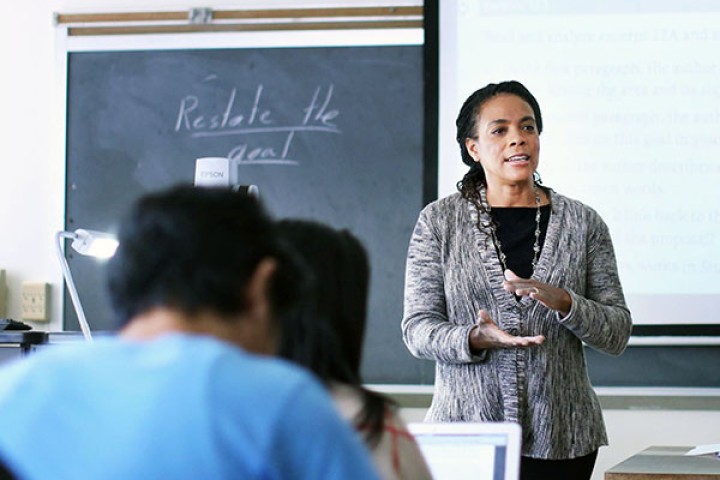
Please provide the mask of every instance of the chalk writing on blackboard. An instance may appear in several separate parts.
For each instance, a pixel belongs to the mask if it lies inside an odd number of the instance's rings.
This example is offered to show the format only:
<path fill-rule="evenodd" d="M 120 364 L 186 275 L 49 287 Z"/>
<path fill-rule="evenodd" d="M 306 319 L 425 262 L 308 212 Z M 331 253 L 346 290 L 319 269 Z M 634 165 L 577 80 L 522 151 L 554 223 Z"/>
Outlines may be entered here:
<path fill-rule="evenodd" d="M 335 85 L 317 86 L 313 92 L 308 92 L 307 106 L 297 112 L 297 118 L 277 119 L 272 107 L 263 101 L 264 85 L 260 84 L 255 90 L 253 102 L 249 110 L 244 111 L 237 106 L 238 88 L 230 88 L 224 105 L 205 108 L 201 98 L 196 95 L 186 95 L 180 101 L 174 128 L 174 132 L 189 134 L 191 138 L 203 138 L 223 136 L 234 136 L 241 137 L 243 141 L 231 149 L 227 156 L 238 165 L 263 164 L 298 165 L 299 161 L 291 157 L 291 147 L 296 134 L 341 134 L 335 122 L 341 112 L 331 106 Z"/>

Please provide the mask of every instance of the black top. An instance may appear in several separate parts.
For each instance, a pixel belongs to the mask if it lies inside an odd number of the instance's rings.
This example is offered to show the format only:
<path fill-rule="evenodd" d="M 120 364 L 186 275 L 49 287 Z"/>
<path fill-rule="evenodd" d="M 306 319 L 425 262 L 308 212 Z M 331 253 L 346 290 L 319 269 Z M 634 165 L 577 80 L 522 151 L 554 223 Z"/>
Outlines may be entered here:
<path fill-rule="evenodd" d="M 497 227 L 497 235 L 502 247 L 503 252 L 506 256 L 507 267 L 522 278 L 530 278 L 532 274 L 533 247 L 535 242 L 536 215 L 537 207 L 493 207 L 490 213 Z M 551 210 L 550 204 L 540 207 L 541 212 L 540 227 L 541 232 L 539 242 L 541 249 L 544 243 Z"/>

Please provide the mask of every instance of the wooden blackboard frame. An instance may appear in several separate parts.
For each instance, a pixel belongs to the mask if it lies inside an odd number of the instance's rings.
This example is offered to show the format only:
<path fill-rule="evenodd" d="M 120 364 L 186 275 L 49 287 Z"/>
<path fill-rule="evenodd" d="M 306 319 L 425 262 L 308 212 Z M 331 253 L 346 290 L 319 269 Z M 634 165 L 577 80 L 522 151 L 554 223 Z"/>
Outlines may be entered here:
<path fill-rule="evenodd" d="M 308 8 L 283 8 L 234 10 L 203 8 L 191 8 L 185 11 L 111 12 L 88 13 L 55 13 L 55 24 L 66 26 L 68 36 L 87 36 L 110 35 L 188 33 L 208 32 L 255 31 L 339 30 L 423 28 L 423 6 L 391 6 Z"/>
<path fill-rule="evenodd" d="M 69 26 L 61 26 L 59 35 L 60 53 L 58 60 L 62 74 L 61 88 L 63 93 L 59 98 L 66 102 L 69 88 L 68 72 L 70 55 L 77 53 L 158 50 L 216 49 L 322 47 L 415 46 L 423 48 L 423 30 L 414 28 L 358 30 L 328 31 L 295 31 L 278 36 L 276 32 L 207 32 L 187 34 L 162 34 L 75 36 L 69 35 Z M 422 144 L 424 168 L 422 182 L 422 205 L 436 197 L 437 173 L 435 149 L 427 149 L 428 140 L 433 138 L 437 119 L 424 117 L 424 137 L 418 140 Z M 413 370 L 422 370 L 419 375 L 416 371 L 398 382 L 402 383 L 432 383 L 432 363 L 413 359 Z M 65 298 L 64 315 L 66 326 L 72 329 L 76 328 L 74 315 L 69 300 Z M 370 382 L 396 383 L 394 377 L 374 376 L 372 371 L 364 374 Z M 66 123 L 63 133 L 64 149 L 67 157 L 69 148 L 67 140 L 69 134 Z M 70 230 L 84 227 L 66 218 L 66 228 Z M 63 118 L 69 118 L 69 107 L 64 102 L 61 106 Z M 400 316 L 386 319 L 394 323 L 399 331 Z M 419 105 L 420 111 L 435 102 L 427 100 Z M 66 169 L 66 192 L 71 192 L 68 182 L 69 173 Z M 394 349 L 405 351 L 403 345 L 395 345 Z M 87 292 L 79 291 L 81 301 Z M 68 200 L 66 196 L 66 213 Z"/>

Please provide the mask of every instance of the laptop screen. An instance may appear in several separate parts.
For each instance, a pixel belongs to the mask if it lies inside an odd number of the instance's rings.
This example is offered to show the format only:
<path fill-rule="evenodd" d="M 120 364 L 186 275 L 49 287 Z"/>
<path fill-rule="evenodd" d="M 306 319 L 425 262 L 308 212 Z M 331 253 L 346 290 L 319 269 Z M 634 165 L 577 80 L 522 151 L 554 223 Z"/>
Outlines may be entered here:
<path fill-rule="evenodd" d="M 466 479 L 481 480 L 517 480 L 519 476 L 520 444 L 521 438 L 520 428 L 517 424 L 507 423 L 411 423 L 409 427 L 426 459 L 435 480 L 462 480 Z"/>

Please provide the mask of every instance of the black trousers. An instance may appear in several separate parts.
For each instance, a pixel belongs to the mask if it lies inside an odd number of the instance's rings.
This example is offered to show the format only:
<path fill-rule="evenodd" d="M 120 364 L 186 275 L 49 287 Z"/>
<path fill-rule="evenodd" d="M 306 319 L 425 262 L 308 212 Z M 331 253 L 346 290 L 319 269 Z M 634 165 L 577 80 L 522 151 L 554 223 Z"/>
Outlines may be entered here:
<path fill-rule="evenodd" d="M 572 459 L 562 460 L 549 460 L 537 459 L 526 457 L 521 457 L 520 480 L 590 480 L 594 467 L 598 452 L 597 450 L 590 454 Z"/>

